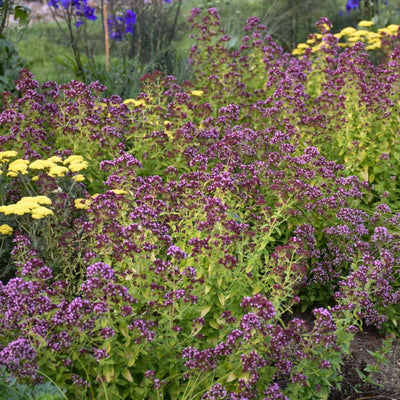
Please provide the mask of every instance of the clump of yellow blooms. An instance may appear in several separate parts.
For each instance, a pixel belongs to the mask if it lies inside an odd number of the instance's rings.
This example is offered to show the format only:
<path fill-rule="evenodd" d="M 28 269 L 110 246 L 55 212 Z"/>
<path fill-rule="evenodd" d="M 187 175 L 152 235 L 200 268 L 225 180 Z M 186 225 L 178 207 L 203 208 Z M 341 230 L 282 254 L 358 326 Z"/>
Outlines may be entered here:
<path fill-rule="evenodd" d="M 17 159 L 10 162 L 11 159 L 17 157 L 17 151 L 5 151 L 0 153 L 0 167 L 8 163 L 7 172 L 7 176 L 12 177 L 17 177 L 19 174 L 26 175 L 31 171 L 42 171 L 52 177 L 64 177 L 69 171 L 74 172 L 78 172 L 87 168 L 88 164 L 83 158 L 82 156 L 76 155 L 72 155 L 63 161 L 61 157 L 57 156 L 53 156 L 47 159 L 42 159 L 31 161 L 24 159 Z M 82 174 L 78 174 L 72 177 L 75 181 L 80 182 L 85 179 Z M 38 180 L 37 176 L 31 180 Z M 0 175 L 3 173 L 0 170 Z"/>
<path fill-rule="evenodd" d="M 203 91 L 199 90 L 192 90 L 190 93 L 191 95 L 199 97 L 203 95 L 204 93 Z"/>
<path fill-rule="evenodd" d="M 120 189 L 111 189 L 111 191 L 115 193 L 117 195 L 127 194 L 128 192 L 124 190 Z"/>
<path fill-rule="evenodd" d="M 0 212 L 6 215 L 17 215 L 19 216 L 27 214 L 31 214 L 32 218 L 36 219 L 40 219 L 48 215 L 52 215 L 53 211 L 42 205 L 51 205 L 51 200 L 46 196 L 35 196 L 33 197 L 22 197 L 17 203 L 9 205 L 0 206 Z"/>
<path fill-rule="evenodd" d="M 73 175 L 72 179 L 77 182 L 81 182 L 85 180 L 85 176 L 81 174 L 78 174 L 74 176 Z"/>
<path fill-rule="evenodd" d="M 131 99 L 127 99 L 123 101 L 123 104 L 127 105 L 128 107 L 130 106 L 137 107 L 144 106 L 146 105 L 145 101 L 141 100 Z"/>
<path fill-rule="evenodd" d="M 11 235 L 13 231 L 13 228 L 6 224 L 2 224 L 4 225 L 0 225 L 0 234 L 7 235 Z"/>
<path fill-rule="evenodd" d="M 9 159 L 17 156 L 17 152 L 15 151 L 2 151 L 4 152 L 0 152 L 0 164 L 9 162 Z"/>
<path fill-rule="evenodd" d="M 82 156 L 76 155 L 70 155 L 63 163 L 64 165 L 68 165 L 68 169 L 73 172 L 78 172 L 83 170 L 87 168 L 88 167 L 88 163 L 86 162 Z"/>
<path fill-rule="evenodd" d="M 390 25 L 384 28 L 377 29 L 377 33 L 368 29 L 375 25 L 373 21 L 364 20 L 359 22 L 358 27 L 367 29 L 356 29 L 353 27 L 347 27 L 341 30 L 342 31 L 333 35 L 338 39 L 338 46 L 343 47 L 352 47 L 355 43 L 360 41 L 366 44 L 365 50 L 376 50 L 381 48 L 381 41 L 384 36 L 396 36 L 399 29 L 399 25 Z M 314 34 L 312 39 L 307 40 L 307 43 L 299 43 L 296 49 L 292 50 L 292 55 L 302 56 L 307 48 L 311 47 L 313 53 L 317 52 L 324 46 L 326 46 L 322 40 L 324 36 L 320 34 Z"/>
<path fill-rule="evenodd" d="M 8 171 L 7 176 L 16 177 L 19 173 L 23 175 L 24 175 L 28 174 L 28 170 L 29 160 L 19 159 L 17 159 L 9 164 L 8 167 Z"/>
<path fill-rule="evenodd" d="M 78 198 L 74 200 L 74 207 L 77 209 L 88 209 L 90 205 L 92 200 L 90 199 L 88 199 Z"/>

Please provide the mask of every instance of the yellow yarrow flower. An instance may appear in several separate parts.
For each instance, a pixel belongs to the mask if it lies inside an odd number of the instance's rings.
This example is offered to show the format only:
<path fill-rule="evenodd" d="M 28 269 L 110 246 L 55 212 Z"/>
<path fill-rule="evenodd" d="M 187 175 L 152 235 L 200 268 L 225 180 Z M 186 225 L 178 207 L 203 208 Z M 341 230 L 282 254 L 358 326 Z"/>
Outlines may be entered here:
<path fill-rule="evenodd" d="M 342 36 L 349 36 L 353 34 L 357 30 L 353 27 L 347 27 L 343 29 L 342 29 L 340 33 L 341 33 Z"/>
<path fill-rule="evenodd" d="M 72 155 L 63 161 L 64 166 L 65 165 L 70 164 L 70 163 L 75 162 L 80 162 L 84 161 L 84 158 L 82 156 L 78 155 Z"/>
<path fill-rule="evenodd" d="M 61 157 L 57 156 L 53 156 L 49 158 L 46 160 L 52 162 L 57 163 L 62 163 L 63 161 Z"/>
<path fill-rule="evenodd" d="M 297 48 L 293 50 L 291 54 L 294 55 L 300 55 L 304 54 L 304 50 Z"/>
<path fill-rule="evenodd" d="M 51 199 L 46 196 L 42 195 L 38 195 L 40 196 L 28 197 L 24 197 L 17 203 L 26 201 L 30 202 L 34 202 L 41 205 L 51 205 L 52 203 Z"/>
<path fill-rule="evenodd" d="M 49 170 L 48 175 L 52 177 L 64 177 L 67 172 L 68 172 L 68 168 L 61 166 L 57 165 L 53 165 Z"/>
<path fill-rule="evenodd" d="M 9 172 L 18 173 L 22 173 L 20 174 L 24 175 L 28 173 L 27 168 L 28 170 L 29 160 L 19 159 L 17 159 L 9 164 L 8 169 Z"/>
<path fill-rule="evenodd" d="M 118 189 L 111 189 L 116 195 L 127 194 L 128 192 L 124 190 Z"/>
<path fill-rule="evenodd" d="M 13 205 L 1 206 L 0 207 L 0 212 L 4 213 L 6 215 L 17 215 L 21 216 L 25 214 L 29 214 L 31 210 L 30 208 L 25 205 L 21 204 L 11 204 Z"/>
<path fill-rule="evenodd" d="M 81 162 L 74 162 L 70 163 L 69 167 L 68 167 L 70 171 L 74 172 L 78 172 L 87 168 L 88 167 L 88 163 L 85 161 Z"/>
<path fill-rule="evenodd" d="M 361 40 L 363 39 L 358 36 L 351 36 L 353 37 L 349 37 L 347 40 L 350 42 L 352 42 L 363 41 Z"/>
<path fill-rule="evenodd" d="M 24 197 L 20 199 L 17 203 L 0 207 L 0 211 L 6 215 L 18 215 L 20 216 L 26 214 L 32 213 L 36 213 L 36 209 L 40 208 L 41 209 L 45 208 L 40 205 L 49 205 L 53 202 L 46 196 L 36 196 L 34 197 Z M 52 211 L 46 208 L 48 210 L 48 215 L 53 213 Z"/>
<path fill-rule="evenodd" d="M 204 91 L 198 90 L 192 90 L 190 93 L 194 96 L 200 97 L 201 96 L 204 94 Z"/>
<path fill-rule="evenodd" d="M 41 219 L 49 215 L 53 215 L 53 211 L 45 207 L 40 206 L 36 208 L 34 208 L 31 212 L 31 214 L 32 218 L 37 219 Z"/>
<path fill-rule="evenodd" d="M 133 105 L 131 106 L 137 107 L 146 105 L 145 101 L 141 100 L 131 99 L 127 99 L 123 101 L 123 105 L 124 104 L 128 106 Z"/>
<path fill-rule="evenodd" d="M 299 43 L 297 46 L 298 49 L 303 49 L 301 50 L 309 48 L 310 46 L 305 43 Z"/>
<path fill-rule="evenodd" d="M 83 182 L 85 180 L 85 176 L 81 174 L 78 174 L 74 176 L 73 175 L 72 179 L 77 182 Z"/>
<path fill-rule="evenodd" d="M 4 225 L 0 225 L 0 234 L 7 235 L 11 235 L 13 231 L 13 228 L 6 224 L 2 224 Z"/>
<path fill-rule="evenodd" d="M 375 23 L 372 21 L 362 20 L 364 21 L 360 21 L 358 25 L 358 26 L 363 27 L 369 27 L 373 25 Z"/>
<path fill-rule="evenodd" d="M 376 50 L 381 48 L 381 42 L 379 42 L 381 41 L 377 42 L 373 44 L 369 45 L 364 48 L 367 50 Z"/>
<path fill-rule="evenodd" d="M 87 161 L 85 161 L 83 157 L 79 155 L 70 155 L 63 163 L 64 165 L 68 165 L 68 169 L 73 172 L 78 172 L 88 167 L 88 165 Z"/>
<path fill-rule="evenodd" d="M 18 153 L 15 151 L 11 151 L 13 150 L 9 151 L 0 152 L 0 162 L 8 162 L 10 158 L 16 157 Z"/>
<path fill-rule="evenodd" d="M 392 24 L 388 26 L 387 25 L 386 30 L 390 32 L 395 33 L 398 31 L 399 27 L 399 25 L 393 24 Z"/>
<path fill-rule="evenodd" d="M 36 160 L 32 162 L 29 166 L 29 169 L 38 170 L 50 169 L 51 168 L 57 166 L 56 164 L 48 159 L 49 160 Z"/>
<path fill-rule="evenodd" d="M 86 199 L 78 198 L 74 200 L 74 205 L 76 209 L 88 209 L 89 205 L 90 205 L 91 201 L 90 199 Z"/>

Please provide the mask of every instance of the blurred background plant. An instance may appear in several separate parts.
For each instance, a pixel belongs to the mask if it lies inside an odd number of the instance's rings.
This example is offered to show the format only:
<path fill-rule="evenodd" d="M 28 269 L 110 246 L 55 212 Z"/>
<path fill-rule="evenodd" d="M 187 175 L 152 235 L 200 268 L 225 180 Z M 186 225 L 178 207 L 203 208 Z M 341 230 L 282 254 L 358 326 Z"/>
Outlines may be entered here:
<path fill-rule="evenodd" d="M 27 24 L 29 11 L 27 8 L 20 5 L 11 0 L 0 0 L 0 92 L 7 91 L 11 92 L 15 91 L 14 81 L 18 76 L 18 71 L 24 67 L 24 61 L 19 55 L 17 50 L 5 34 L 6 27 L 9 20 L 10 16 L 22 26 Z"/>
<path fill-rule="evenodd" d="M 101 1 L 95 8 L 89 6 L 86 0 L 65 1 L 51 0 L 49 4 L 56 24 L 72 51 L 72 55 L 68 54 L 57 58 L 59 62 L 72 71 L 74 77 L 87 83 L 98 80 L 105 84 L 108 88 L 108 93 L 117 94 L 124 97 L 129 97 L 138 91 L 138 78 L 151 70 L 159 69 L 169 74 L 173 73 L 176 69 L 174 63 L 175 53 L 171 45 L 178 35 L 178 26 L 181 22 L 179 17 L 182 1 L 163 0 L 151 1 L 136 0 L 131 2 L 127 2 L 122 0 L 110 2 Z"/>

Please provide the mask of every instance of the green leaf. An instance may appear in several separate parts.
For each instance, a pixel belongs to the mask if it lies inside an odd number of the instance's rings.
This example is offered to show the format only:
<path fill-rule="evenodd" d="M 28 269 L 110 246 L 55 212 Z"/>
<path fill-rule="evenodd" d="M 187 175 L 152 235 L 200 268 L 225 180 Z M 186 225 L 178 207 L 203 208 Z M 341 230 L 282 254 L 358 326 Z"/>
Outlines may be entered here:
<path fill-rule="evenodd" d="M 114 367 L 113 365 L 106 365 L 104 368 L 104 375 L 106 379 L 107 382 L 111 382 L 115 378 L 115 374 Z"/>
<path fill-rule="evenodd" d="M 202 318 L 210 311 L 211 307 L 212 306 L 207 306 L 203 307 L 203 308 L 200 313 L 200 315 Z"/>
<path fill-rule="evenodd" d="M 20 24 L 25 25 L 29 22 L 29 9 L 26 7 L 20 5 L 16 5 L 14 9 L 14 19 L 19 21 Z"/>
<path fill-rule="evenodd" d="M 129 369 L 125 368 L 127 369 L 122 370 L 121 375 L 128 381 L 132 383 L 133 382 L 133 378 L 129 370 Z"/>
<path fill-rule="evenodd" d="M 220 326 L 217 321 L 214 320 L 210 320 L 209 325 L 213 328 L 217 330 L 221 329 L 220 328 Z"/>

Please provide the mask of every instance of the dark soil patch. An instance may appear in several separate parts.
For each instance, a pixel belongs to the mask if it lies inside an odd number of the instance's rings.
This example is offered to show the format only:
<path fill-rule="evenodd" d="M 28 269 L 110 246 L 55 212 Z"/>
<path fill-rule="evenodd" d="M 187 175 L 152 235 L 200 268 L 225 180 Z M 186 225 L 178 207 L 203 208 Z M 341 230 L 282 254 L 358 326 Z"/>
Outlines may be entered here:
<path fill-rule="evenodd" d="M 365 330 L 357 335 L 350 348 L 351 356 L 346 356 L 342 370 L 342 376 L 341 389 L 332 391 L 329 400 L 400 400 L 400 339 L 393 340 L 392 350 L 387 356 L 387 361 L 383 364 L 379 364 L 379 373 L 374 374 L 372 379 L 377 385 L 365 383 L 360 376 L 357 370 L 364 371 L 368 364 L 376 365 L 376 361 L 374 357 L 369 354 L 367 350 L 375 351 L 381 348 L 384 337 L 374 330 Z"/>

